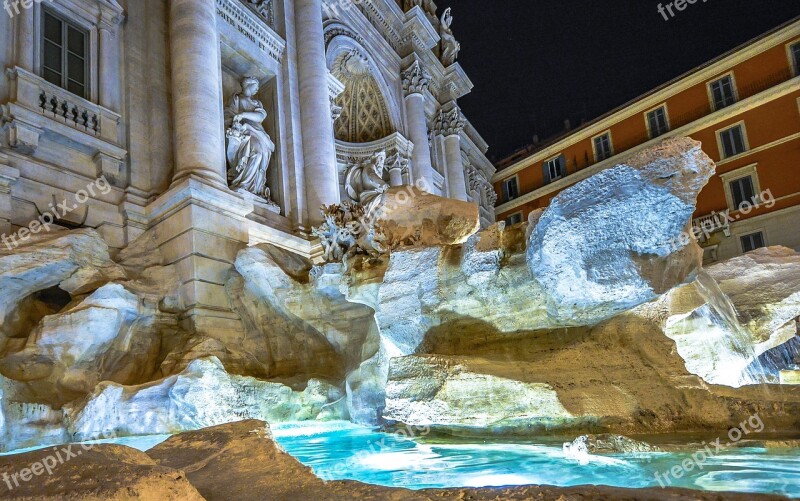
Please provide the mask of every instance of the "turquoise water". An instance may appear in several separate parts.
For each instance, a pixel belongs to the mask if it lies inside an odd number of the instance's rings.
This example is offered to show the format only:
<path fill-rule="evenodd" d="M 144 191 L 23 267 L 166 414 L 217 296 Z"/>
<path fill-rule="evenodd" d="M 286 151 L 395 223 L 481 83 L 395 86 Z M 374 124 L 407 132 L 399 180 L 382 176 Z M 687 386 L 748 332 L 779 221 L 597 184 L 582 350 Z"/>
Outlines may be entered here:
<path fill-rule="evenodd" d="M 414 489 L 538 484 L 542 485 L 571 486 L 591 484 L 633 488 L 658 487 L 657 472 L 665 485 L 701 490 L 780 494 L 800 498 L 800 449 L 768 450 L 761 448 L 729 448 L 703 461 L 702 468 L 695 466 L 678 480 L 670 475 L 670 483 L 664 479 L 664 474 L 692 457 L 696 449 L 683 453 L 658 453 L 595 455 L 586 456 L 583 462 L 567 457 L 560 441 L 546 439 L 512 443 L 462 440 L 446 442 L 430 439 L 424 429 L 404 434 L 390 434 L 344 422 L 283 424 L 271 426 L 276 440 L 288 452 L 310 467 L 324 480 L 355 480 L 372 484 Z M 100 441 L 96 443 L 116 443 L 147 451 L 169 437 L 161 435 Z"/>
<path fill-rule="evenodd" d="M 538 484 L 569 486 L 590 484 L 637 488 L 661 486 L 654 474 L 659 473 L 665 486 L 670 484 L 663 478 L 665 473 L 690 458 L 695 450 L 684 453 L 654 453 L 589 456 L 587 465 L 566 456 L 561 443 L 460 441 L 456 443 L 442 443 L 419 436 L 414 439 L 355 426 L 348 423 L 330 423 L 321 425 L 280 425 L 273 428 L 276 439 L 287 451 L 327 480 L 349 479 L 374 484 L 414 489 Z M 692 466 L 691 471 L 680 471 L 682 478 L 676 479 L 670 474 L 671 486 L 710 491 L 730 491 L 779 494 L 800 498 L 800 450 L 768 450 L 761 448 L 730 448 L 705 460 L 699 455 L 703 467 Z"/>

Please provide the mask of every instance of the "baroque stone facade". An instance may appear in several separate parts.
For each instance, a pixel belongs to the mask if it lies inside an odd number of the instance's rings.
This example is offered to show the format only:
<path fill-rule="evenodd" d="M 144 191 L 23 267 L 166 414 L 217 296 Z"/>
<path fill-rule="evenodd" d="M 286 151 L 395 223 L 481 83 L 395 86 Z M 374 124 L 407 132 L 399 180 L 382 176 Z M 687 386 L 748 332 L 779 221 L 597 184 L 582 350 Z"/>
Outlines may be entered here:
<path fill-rule="evenodd" d="M 441 12 L 431 0 L 63 0 L 37 3 L 13 16 L 0 16 L 0 60 L 5 70 L 0 82 L 0 232 L 11 235 L 41 217 L 49 206 L 104 178 L 111 188 L 92 196 L 60 221 L 61 226 L 95 228 L 117 253 L 143 237 L 153 243 L 163 256 L 163 264 L 179 264 L 184 318 L 206 330 L 238 321 L 221 293 L 237 253 L 246 246 L 267 243 L 318 261 L 324 251 L 312 228 L 325 222 L 320 207 L 370 199 L 370 193 L 413 184 L 435 194 L 478 204 L 483 227 L 494 222 L 492 190 L 488 182 L 495 170 L 485 156 L 488 146 L 463 115 L 456 102 L 474 86 L 458 63 L 457 20 L 448 9 Z"/>

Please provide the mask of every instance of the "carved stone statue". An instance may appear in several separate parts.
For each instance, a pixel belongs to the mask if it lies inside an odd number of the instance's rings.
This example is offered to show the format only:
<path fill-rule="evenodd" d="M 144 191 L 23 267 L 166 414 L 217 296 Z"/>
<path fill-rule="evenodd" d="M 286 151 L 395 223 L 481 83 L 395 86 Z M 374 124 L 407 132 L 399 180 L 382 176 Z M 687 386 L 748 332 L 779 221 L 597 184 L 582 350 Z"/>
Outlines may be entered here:
<path fill-rule="evenodd" d="M 368 214 L 372 213 L 382 200 L 382 195 L 386 193 L 390 186 L 383 178 L 387 156 L 385 152 L 380 152 L 370 159 L 363 163 L 350 167 L 346 173 L 345 186 L 348 196 L 363 206 Z"/>
<path fill-rule="evenodd" d="M 451 27 L 453 21 L 452 12 L 452 8 L 447 8 L 442 15 L 439 29 L 441 41 L 441 62 L 447 67 L 455 63 L 461 48 L 460 44 L 454 37 Z"/>
<path fill-rule="evenodd" d="M 228 180 L 230 188 L 235 191 L 244 191 L 263 199 L 272 205 L 270 198 L 270 190 L 267 186 L 267 173 L 270 161 L 275 149 L 275 145 L 263 127 L 263 122 L 268 115 L 260 101 L 254 98 L 259 89 L 259 82 L 255 78 L 247 77 L 242 80 L 242 93 L 235 95 L 225 111 L 225 119 L 227 144 Z"/>
<path fill-rule="evenodd" d="M 325 222 L 319 227 L 312 228 L 312 234 L 320 238 L 323 249 L 323 259 L 329 263 L 342 262 L 347 270 L 348 259 L 358 254 L 366 255 L 371 259 L 376 259 L 389 250 L 384 244 L 386 238 L 382 231 L 371 218 L 362 205 L 346 201 L 338 205 L 325 206 L 321 208 Z"/>

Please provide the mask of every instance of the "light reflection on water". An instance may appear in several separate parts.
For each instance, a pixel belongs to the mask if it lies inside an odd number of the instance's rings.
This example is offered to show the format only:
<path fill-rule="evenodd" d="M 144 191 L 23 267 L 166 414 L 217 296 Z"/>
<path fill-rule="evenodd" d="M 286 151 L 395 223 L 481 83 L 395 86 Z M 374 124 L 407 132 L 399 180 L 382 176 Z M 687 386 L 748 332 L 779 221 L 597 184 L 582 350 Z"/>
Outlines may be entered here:
<path fill-rule="evenodd" d="M 654 473 L 663 474 L 692 456 L 692 451 L 677 453 L 642 453 L 603 455 L 590 455 L 586 466 L 565 456 L 560 443 L 544 441 L 540 443 L 510 443 L 460 440 L 451 442 L 421 438 L 414 440 L 343 422 L 285 424 L 272 426 L 276 440 L 287 451 L 327 480 L 354 480 L 373 484 L 411 489 L 516 485 L 542 485 L 571 486 L 591 484 L 633 488 L 660 487 Z M 697 469 L 674 481 L 672 486 L 711 491 L 730 491 L 779 494 L 800 498 L 800 449 L 791 449 L 735 448 L 708 459 L 701 470 Z M 167 439 L 166 435 L 123 438 L 96 442 L 121 444 L 146 451 Z"/>
<path fill-rule="evenodd" d="M 654 473 L 663 474 L 692 456 L 692 451 L 677 453 L 645 453 L 590 456 L 588 464 L 583 466 L 565 456 L 560 443 L 530 443 L 472 442 L 444 443 L 423 438 L 413 440 L 347 424 L 340 429 L 336 423 L 321 425 L 280 425 L 272 427 L 277 440 L 287 451 L 327 480 L 356 480 L 367 483 L 413 489 L 538 484 L 569 486 L 591 484 L 633 488 L 660 487 Z M 672 486 L 713 491 L 731 491 L 781 494 L 800 498 L 800 449 L 768 450 L 761 448 L 737 448 L 724 451 L 706 461 L 702 468 L 687 472 L 681 479 L 673 479 Z"/>

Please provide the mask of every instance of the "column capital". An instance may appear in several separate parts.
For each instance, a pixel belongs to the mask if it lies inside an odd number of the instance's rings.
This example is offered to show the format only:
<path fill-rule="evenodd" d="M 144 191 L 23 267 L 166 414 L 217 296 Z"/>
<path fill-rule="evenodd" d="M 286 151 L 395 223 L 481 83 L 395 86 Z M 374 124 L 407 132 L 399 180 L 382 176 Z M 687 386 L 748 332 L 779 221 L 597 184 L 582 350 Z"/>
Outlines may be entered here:
<path fill-rule="evenodd" d="M 466 121 L 460 108 L 455 104 L 450 110 L 441 109 L 439 115 L 436 120 L 434 125 L 437 133 L 446 137 L 453 136 L 458 136 L 464 129 L 466 125 Z"/>
<path fill-rule="evenodd" d="M 405 97 L 415 94 L 423 94 L 429 87 L 432 79 L 431 75 L 427 73 L 416 59 L 408 68 L 401 73 L 403 89 Z"/>

